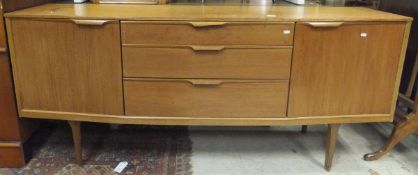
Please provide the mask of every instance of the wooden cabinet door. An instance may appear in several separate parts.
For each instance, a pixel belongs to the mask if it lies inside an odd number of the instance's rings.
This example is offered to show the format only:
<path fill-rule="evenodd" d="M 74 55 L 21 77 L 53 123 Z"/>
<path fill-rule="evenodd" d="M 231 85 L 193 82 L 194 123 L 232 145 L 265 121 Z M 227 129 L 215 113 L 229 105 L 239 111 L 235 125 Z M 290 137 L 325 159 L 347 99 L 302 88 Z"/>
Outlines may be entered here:
<path fill-rule="evenodd" d="M 121 56 L 119 22 L 114 22 L 88 21 L 56 20 L 11 19 L 7 26 L 11 30 L 12 44 L 12 59 L 19 106 L 20 110 L 38 110 L 106 114 L 123 114 Z"/>
<path fill-rule="evenodd" d="M 296 27 L 294 53 L 292 67 L 288 116 L 292 117 L 305 116 L 355 115 L 364 114 L 390 114 L 394 95 L 395 87 L 400 57 L 405 24 L 380 22 L 378 23 L 345 23 L 340 26 L 338 23 L 299 23 Z"/>

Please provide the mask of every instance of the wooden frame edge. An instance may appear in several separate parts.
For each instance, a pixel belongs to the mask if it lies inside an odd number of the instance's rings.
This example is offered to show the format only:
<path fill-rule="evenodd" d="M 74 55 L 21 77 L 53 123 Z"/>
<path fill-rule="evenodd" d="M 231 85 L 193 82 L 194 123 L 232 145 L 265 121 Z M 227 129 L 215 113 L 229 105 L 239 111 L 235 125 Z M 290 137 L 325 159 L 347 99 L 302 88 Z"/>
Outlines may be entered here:
<path fill-rule="evenodd" d="M 194 19 L 176 20 L 169 20 L 165 19 L 155 20 L 146 20 L 126 19 L 120 19 L 121 26 L 123 24 L 154 24 L 175 25 L 190 25 L 191 27 L 191 22 L 216 22 L 221 21 L 226 23 L 223 25 L 241 25 L 245 24 L 260 25 L 290 25 L 294 27 L 294 26 L 297 21 L 284 21 L 286 20 L 280 21 L 265 21 L 261 20 L 257 21 L 245 21 L 227 20 L 229 19 L 223 20 L 212 20 L 200 19 L 192 20 Z"/>
<path fill-rule="evenodd" d="M 283 46 L 267 45 L 218 45 L 220 46 L 224 46 L 224 49 L 293 49 L 293 45 L 288 46 L 284 45 Z M 199 45 L 187 45 L 159 44 L 133 44 L 123 43 L 121 48 L 125 47 L 144 48 L 175 48 L 186 49 L 191 47 L 192 46 L 201 46 Z M 213 45 L 204 45 L 207 46 L 215 46 Z"/>
<path fill-rule="evenodd" d="M 186 117 L 173 117 L 139 116 L 129 116 L 113 115 L 99 114 L 79 113 L 55 111 L 29 110 L 24 109 L 19 113 L 23 114 L 20 117 L 29 118 L 63 120 L 104 123 L 125 124 L 163 125 L 182 125 L 187 126 L 191 125 L 214 126 L 265 126 L 296 125 L 306 125 L 329 124 L 357 123 L 376 122 L 390 122 L 393 117 L 389 114 L 377 114 L 355 115 L 327 116 L 305 117 L 296 117 L 288 118 L 290 117 L 272 118 L 208 118 Z"/>
<path fill-rule="evenodd" d="M 21 147 L 22 146 L 21 142 L 10 142 L 0 141 L 0 147 Z"/>
<path fill-rule="evenodd" d="M 23 104 L 21 100 L 20 86 L 17 80 L 18 79 L 17 74 L 15 59 L 15 53 L 13 36 L 12 29 L 12 21 L 8 18 L 6 18 L 5 21 L 6 26 L 6 30 L 8 41 L 9 54 L 12 72 L 14 86 L 15 96 L 18 112 L 19 116 L 20 114 L 20 110 L 23 109 Z"/>
<path fill-rule="evenodd" d="M 407 23 L 406 21 L 403 37 L 402 46 L 400 55 L 399 60 L 398 67 L 394 89 L 392 100 L 392 106 L 390 112 L 392 119 L 390 120 L 393 120 L 395 114 L 396 106 L 397 101 L 399 92 L 400 85 L 403 69 L 405 58 L 408 46 L 409 37 L 412 23 L 412 21 L 408 21 Z"/>

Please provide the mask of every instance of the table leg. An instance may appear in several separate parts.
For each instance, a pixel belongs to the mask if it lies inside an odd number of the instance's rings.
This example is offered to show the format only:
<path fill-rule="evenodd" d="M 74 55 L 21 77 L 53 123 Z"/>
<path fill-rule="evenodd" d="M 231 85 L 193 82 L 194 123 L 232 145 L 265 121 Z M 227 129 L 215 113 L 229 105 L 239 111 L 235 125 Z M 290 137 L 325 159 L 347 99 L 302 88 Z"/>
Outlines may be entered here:
<path fill-rule="evenodd" d="M 301 132 L 302 133 L 307 133 L 308 126 L 306 125 L 302 125 Z"/>
<path fill-rule="evenodd" d="M 364 156 L 364 160 L 369 161 L 376 160 L 380 158 L 390 151 L 392 149 L 401 141 L 406 137 L 411 134 L 415 133 L 418 129 L 418 119 L 415 118 L 417 117 L 412 117 L 401 121 L 397 123 L 395 127 L 392 131 L 391 135 L 388 141 L 382 148 L 375 152 L 366 154 Z"/>
<path fill-rule="evenodd" d="M 325 169 L 329 172 L 331 168 L 334 155 L 336 144 L 338 133 L 339 128 L 340 124 L 329 124 L 328 126 L 327 141 L 326 146 L 327 144 L 326 152 L 325 165 Z"/>
<path fill-rule="evenodd" d="M 75 121 L 68 121 L 69 125 L 71 126 L 73 139 L 75 151 L 76 163 L 80 165 L 82 164 L 82 157 L 81 140 L 81 127 L 80 129 L 81 122 Z"/>

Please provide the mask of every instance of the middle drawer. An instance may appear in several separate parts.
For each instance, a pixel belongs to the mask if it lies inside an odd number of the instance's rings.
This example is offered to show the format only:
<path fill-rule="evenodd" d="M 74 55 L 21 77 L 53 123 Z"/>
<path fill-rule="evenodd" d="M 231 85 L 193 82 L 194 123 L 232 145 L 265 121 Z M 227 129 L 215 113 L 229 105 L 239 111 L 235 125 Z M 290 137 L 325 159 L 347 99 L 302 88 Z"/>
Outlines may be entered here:
<path fill-rule="evenodd" d="M 265 46 L 259 47 L 253 46 L 249 47 L 245 46 L 161 46 L 139 45 L 130 45 L 128 46 L 123 46 L 123 71 L 124 77 L 145 77 L 168 78 L 224 78 L 247 79 L 289 79 L 292 50 L 292 47 L 270 46 Z"/>

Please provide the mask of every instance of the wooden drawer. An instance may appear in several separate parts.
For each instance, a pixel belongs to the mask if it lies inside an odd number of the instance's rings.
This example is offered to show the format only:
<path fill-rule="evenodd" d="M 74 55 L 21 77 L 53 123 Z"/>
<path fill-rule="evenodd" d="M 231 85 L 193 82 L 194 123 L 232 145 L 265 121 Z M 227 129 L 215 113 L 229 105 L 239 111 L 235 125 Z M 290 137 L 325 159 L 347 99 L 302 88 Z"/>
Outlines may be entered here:
<path fill-rule="evenodd" d="M 261 22 L 149 22 L 123 21 L 121 26 L 122 32 L 122 40 L 123 44 L 148 44 L 201 45 L 280 45 L 289 46 L 293 44 L 293 37 L 294 23 Z"/>
<path fill-rule="evenodd" d="M 292 50 L 291 47 L 258 47 L 260 48 L 212 46 L 210 47 L 194 46 L 162 47 L 158 46 L 142 46 L 128 47 L 124 46 L 123 51 L 124 77 L 149 77 L 172 78 L 226 78 L 249 79 L 289 79 Z"/>
<path fill-rule="evenodd" d="M 184 79 L 141 79 L 143 78 L 129 79 L 125 79 L 124 83 L 125 101 L 125 109 L 126 115 L 143 116 L 164 116 L 168 117 L 172 116 L 181 117 L 284 117 L 286 114 L 288 90 L 288 81 L 274 80 L 246 80 Z"/>

